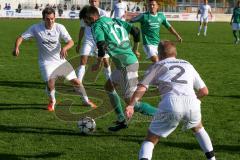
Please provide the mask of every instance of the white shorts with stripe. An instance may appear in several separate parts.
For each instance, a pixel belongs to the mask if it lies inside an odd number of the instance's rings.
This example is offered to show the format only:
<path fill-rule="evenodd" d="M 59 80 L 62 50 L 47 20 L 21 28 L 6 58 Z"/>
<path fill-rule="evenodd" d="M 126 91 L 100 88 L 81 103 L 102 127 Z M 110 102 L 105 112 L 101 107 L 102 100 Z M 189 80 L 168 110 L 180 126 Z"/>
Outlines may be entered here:
<path fill-rule="evenodd" d="M 159 107 L 157 112 L 155 114 L 149 128 L 149 131 L 156 135 L 163 137 L 166 137 L 170 134 L 176 129 L 180 122 L 183 122 L 183 129 L 189 129 L 194 127 L 198 125 L 201 121 L 201 112 L 200 103 L 201 103 L 198 99 L 193 97 L 179 96 L 175 96 L 173 97 L 164 97 L 160 103 L 159 102 Z"/>
<path fill-rule="evenodd" d="M 125 98 L 130 98 L 133 94 L 135 91 L 137 87 L 138 81 L 138 73 L 139 63 L 137 62 L 135 63 L 130 65 L 126 67 L 121 69 L 122 70 L 118 69 L 114 70 L 111 75 L 111 79 L 113 83 L 120 85 L 121 90 L 122 92 L 122 96 Z"/>
<path fill-rule="evenodd" d="M 144 45 L 143 48 L 145 53 L 147 57 L 147 59 L 151 58 L 153 56 L 158 56 L 158 46 L 156 45 Z"/>
<path fill-rule="evenodd" d="M 77 78 L 76 74 L 71 64 L 67 61 L 63 62 L 53 62 L 46 64 L 40 64 L 40 69 L 41 75 L 44 81 L 46 82 L 50 80 L 51 79 L 56 79 L 58 77 L 64 77 L 68 80 L 71 80 Z"/>
<path fill-rule="evenodd" d="M 89 40 L 85 39 L 82 44 L 82 49 L 81 47 L 80 55 L 91 56 L 96 56 L 97 58 L 97 49 L 96 44 L 93 40 Z M 109 55 L 107 54 L 105 54 L 104 58 L 109 58 Z"/>

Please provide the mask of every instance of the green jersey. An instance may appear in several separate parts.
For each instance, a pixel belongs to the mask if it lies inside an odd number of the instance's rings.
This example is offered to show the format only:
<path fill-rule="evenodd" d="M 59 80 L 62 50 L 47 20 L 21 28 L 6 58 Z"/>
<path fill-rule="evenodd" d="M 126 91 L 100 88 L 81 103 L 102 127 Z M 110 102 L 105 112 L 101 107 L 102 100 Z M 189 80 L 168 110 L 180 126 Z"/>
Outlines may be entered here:
<path fill-rule="evenodd" d="M 93 36 L 94 38 L 96 43 L 97 43 L 104 40 L 107 45 L 107 52 L 112 59 L 118 69 L 125 67 L 131 64 L 133 64 L 137 62 L 137 58 L 135 54 L 133 53 L 131 45 L 129 38 L 129 33 L 131 30 L 132 26 L 131 24 L 126 22 L 119 19 L 114 19 L 106 17 L 100 17 L 91 27 Z"/>
<path fill-rule="evenodd" d="M 235 7 L 233 11 L 233 23 L 240 23 L 240 8 L 239 7 Z"/>
<path fill-rule="evenodd" d="M 149 12 L 145 12 L 133 18 L 130 22 L 134 23 L 135 22 L 140 22 L 143 42 L 144 45 L 158 45 L 160 41 L 160 36 L 159 34 L 161 25 L 164 25 L 167 29 L 171 27 L 170 23 L 167 20 L 165 16 L 162 12 L 158 12 L 154 15 Z"/>

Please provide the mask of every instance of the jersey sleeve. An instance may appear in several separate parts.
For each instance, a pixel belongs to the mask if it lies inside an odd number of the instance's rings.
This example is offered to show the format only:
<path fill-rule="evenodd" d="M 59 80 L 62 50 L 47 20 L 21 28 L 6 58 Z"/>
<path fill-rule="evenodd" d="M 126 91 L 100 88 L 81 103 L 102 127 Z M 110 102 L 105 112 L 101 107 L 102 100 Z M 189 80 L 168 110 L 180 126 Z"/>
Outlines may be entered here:
<path fill-rule="evenodd" d="M 60 31 L 60 35 L 62 39 L 66 42 L 71 41 L 69 40 L 73 40 L 72 39 L 65 27 L 63 25 L 59 25 Z"/>
<path fill-rule="evenodd" d="M 150 85 L 158 85 L 157 80 L 158 82 L 158 78 L 160 75 L 161 74 L 165 73 L 164 68 L 165 67 L 161 64 L 155 64 L 151 66 L 150 66 L 147 71 L 146 70 L 143 80 L 138 84 L 141 84 L 145 86 L 147 89 L 149 86 Z"/>
<path fill-rule="evenodd" d="M 171 27 L 171 25 L 166 18 L 167 17 L 163 14 L 162 13 L 162 18 L 163 22 L 162 23 L 167 29 Z"/>
<path fill-rule="evenodd" d="M 193 85 L 194 89 L 198 90 L 202 88 L 206 87 L 206 85 L 202 79 L 201 78 L 197 71 L 193 68 L 193 75 L 194 77 L 193 81 Z"/>
<path fill-rule="evenodd" d="M 96 43 L 100 41 L 105 41 L 105 38 L 104 33 L 102 29 L 99 25 L 93 25 L 91 28 L 92 34 Z"/>
<path fill-rule="evenodd" d="M 119 19 L 115 19 L 117 22 L 118 23 L 126 29 L 129 34 L 131 30 L 133 25 L 132 24 L 125 21 L 123 21 Z"/>
<path fill-rule="evenodd" d="M 140 22 L 143 20 L 143 14 L 139 14 L 138 16 L 134 17 L 130 20 L 131 23 Z"/>
<path fill-rule="evenodd" d="M 27 40 L 33 37 L 34 37 L 34 26 L 32 26 L 28 28 L 27 31 L 26 31 L 20 36 L 24 39 Z"/>

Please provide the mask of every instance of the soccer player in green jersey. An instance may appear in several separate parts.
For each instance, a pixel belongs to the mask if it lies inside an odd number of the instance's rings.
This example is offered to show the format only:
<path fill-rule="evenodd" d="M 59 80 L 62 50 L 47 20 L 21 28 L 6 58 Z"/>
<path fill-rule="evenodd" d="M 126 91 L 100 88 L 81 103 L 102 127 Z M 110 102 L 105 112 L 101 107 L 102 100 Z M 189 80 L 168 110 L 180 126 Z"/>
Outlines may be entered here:
<path fill-rule="evenodd" d="M 233 11 L 233 13 L 230 23 L 232 26 L 233 33 L 235 40 L 235 44 L 238 44 L 240 40 L 239 41 L 240 33 L 240 0 L 236 2 L 238 3 L 237 4 Z M 237 31 L 239 31 L 239 36 L 237 36 Z"/>
<path fill-rule="evenodd" d="M 174 35 L 175 35 L 178 41 L 182 42 L 182 38 L 180 36 L 171 25 L 167 20 L 165 16 L 162 12 L 158 12 L 158 8 L 159 6 L 156 0 L 149 0 L 148 3 L 149 11 L 148 11 L 137 16 L 130 20 L 131 23 L 140 22 L 141 26 L 142 35 L 144 51 L 146 54 L 147 58 L 151 60 L 152 62 L 156 62 L 159 60 L 157 54 L 158 56 L 157 48 L 160 41 L 160 37 L 159 33 L 161 26 L 162 25 L 163 25 Z"/>
<path fill-rule="evenodd" d="M 120 86 L 124 100 L 128 105 L 130 98 L 134 92 L 137 87 L 138 81 L 138 72 L 139 64 L 136 55 L 133 51 L 137 51 L 136 47 L 140 40 L 140 32 L 138 28 L 134 26 L 127 22 L 123 21 L 119 19 L 114 19 L 106 17 L 100 17 L 98 11 L 95 7 L 91 6 L 86 6 L 81 10 L 80 15 L 84 21 L 87 25 L 91 26 L 93 36 L 97 45 L 98 49 L 98 62 L 92 66 L 92 70 L 94 71 L 100 68 L 101 62 L 104 55 L 108 54 L 116 66 L 116 70 L 112 71 L 111 78 L 105 83 L 105 88 L 110 99 L 110 101 L 117 115 L 117 120 L 115 125 L 109 128 L 110 131 L 117 131 L 124 128 L 127 128 L 126 120 L 123 111 L 120 99 L 115 89 L 116 84 Z M 138 102 L 134 107 L 134 110 L 147 115 L 153 115 L 157 109 L 146 103 L 142 102 Z M 129 33 L 133 36 L 134 42 L 134 46 L 132 51 L 131 44 L 129 38 Z"/>

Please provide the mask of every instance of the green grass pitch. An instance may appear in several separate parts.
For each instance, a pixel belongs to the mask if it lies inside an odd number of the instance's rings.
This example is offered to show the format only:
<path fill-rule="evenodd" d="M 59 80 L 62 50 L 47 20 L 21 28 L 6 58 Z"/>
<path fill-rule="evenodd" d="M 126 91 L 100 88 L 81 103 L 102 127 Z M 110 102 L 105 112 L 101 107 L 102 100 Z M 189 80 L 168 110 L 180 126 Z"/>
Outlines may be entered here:
<path fill-rule="evenodd" d="M 16 37 L 28 28 L 31 24 L 39 22 L 39 19 L 1 19 L 0 22 L 0 160 L 72 160 L 132 160 L 137 158 L 141 143 L 145 137 L 150 118 L 136 114 L 128 129 L 122 130 L 116 133 L 112 133 L 108 132 L 107 128 L 115 120 L 115 116 L 111 109 L 107 96 L 103 90 L 104 78 L 102 72 L 96 73 L 86 72 L 85 83 L 89 97 L 99 105 L 98 110 L 91 110 L 86 107 L 82 106 L 79 97 L 75 95 L 68 83 L 60 80 L 57 85 L 57 100 L 60 103 L 55 113 L 51 113 L 46 110 L 47 100 L 44 89 L 45 85 L 42 81 L 38 67 L 38 56 L 36 43 L 32 40 L 24 42 L 20 49 L 20 56 L 16 58 L 11 55 Z M 240 117 L 240 74 L 239 70 L 240 66 L 240 45 L 234 45 L 231 27 L 228 23 L 209 23 L 207 38 L 203 36 L 197 37 L 196 35 L 198 28 L 198 22 L 172 22 L 173 26 L 181 35 L 183 39 L 183 44 L 177 44 L 178 50 L 178 57 L 185 59 L 191 62 L 199 72 L 209 88 L 210 95 L 202 100 L 202 107 L 203 123 L 212 140 L 216 155 L 218 160 L 240 160 Z M 160 139 L 160 143 L 155 148 L 153 156 L 153 160 L 165 159 L 170 160 L 204 160 L 205 157 L 193 135 L 190 131 L 182 132 L 180 127 L 166 139 Z M 79 117 L 86 115 L 96 118 L 97 130 L 93 135 L 85 136 L 80 135 L 76 123 Z M 75 42 L 77 42 L 79 27 L 79 20 L 56 20 L 65 25 Z M 159 98 L 157 92 L 153 89 L 146 94 L 144 100 L 152 104 L 157 105 Z M 75 53 L 75 48 L 71 48 L 68 58 L 75 68 L 77 67 L 79 59 L 78 54 Z M 162 28 L 161 35 L 162 39 L 176 40 L 166 29 Z M 141 62 L 141 74 L 149 63 L 145 58 L 140 45 L 140 51 L 142 55 Z"/>

